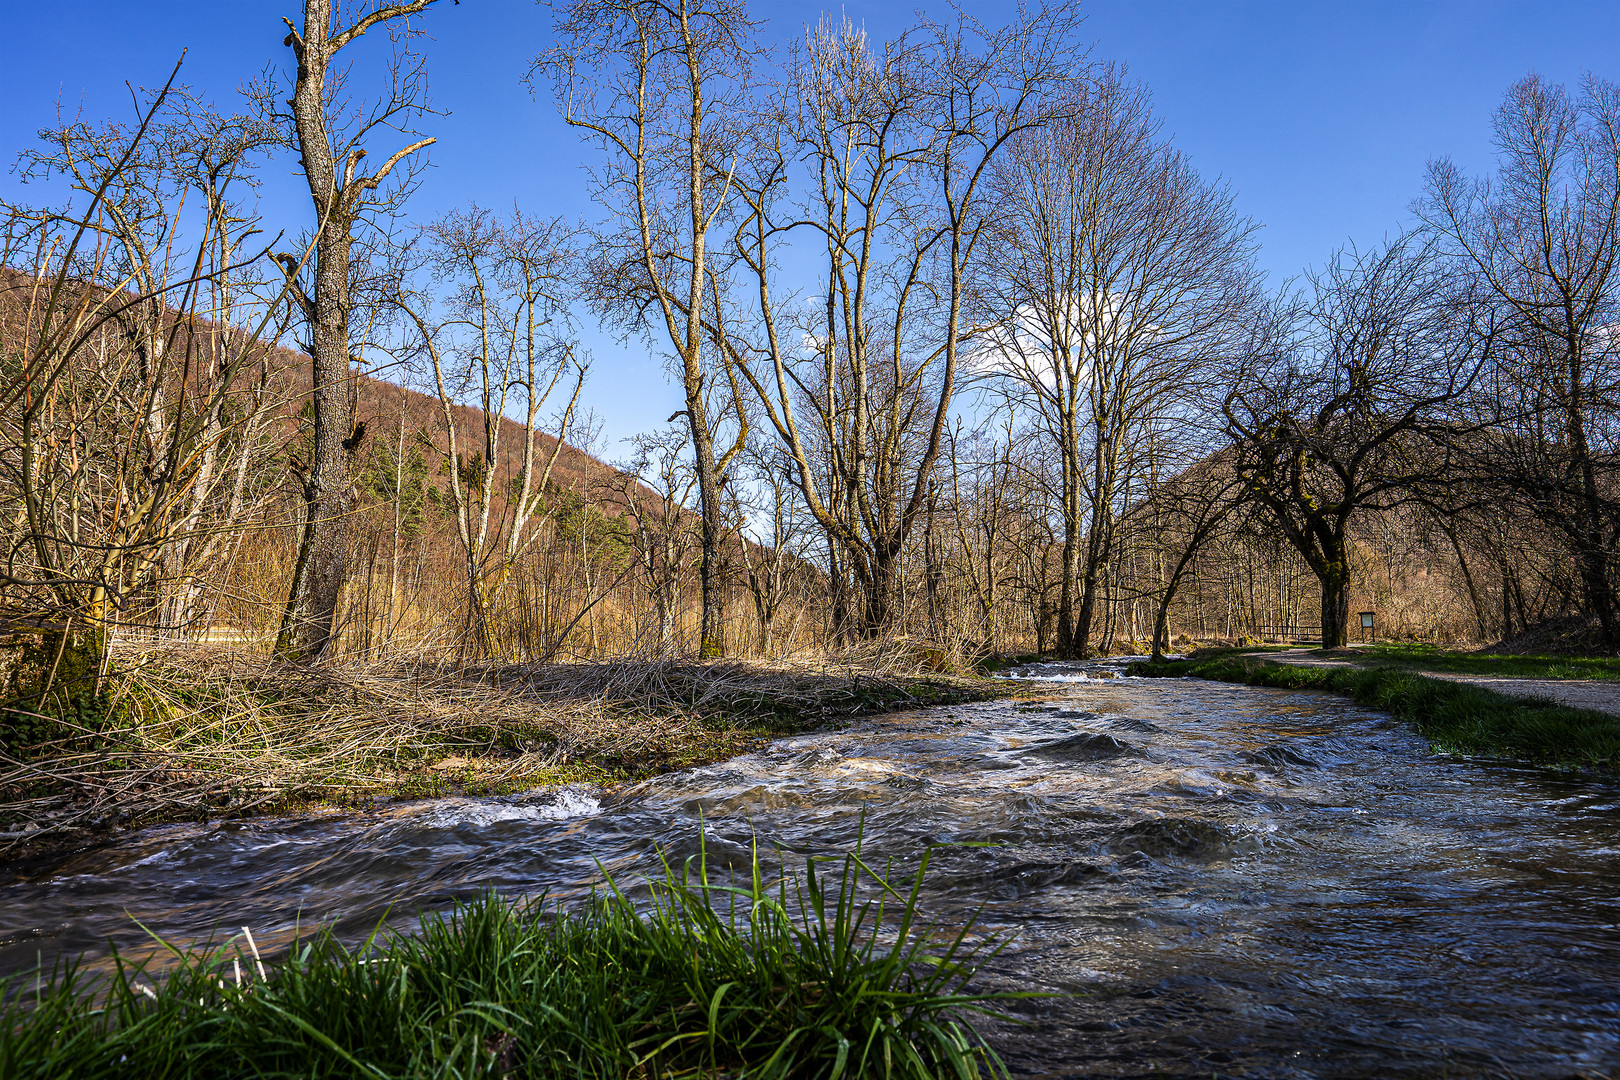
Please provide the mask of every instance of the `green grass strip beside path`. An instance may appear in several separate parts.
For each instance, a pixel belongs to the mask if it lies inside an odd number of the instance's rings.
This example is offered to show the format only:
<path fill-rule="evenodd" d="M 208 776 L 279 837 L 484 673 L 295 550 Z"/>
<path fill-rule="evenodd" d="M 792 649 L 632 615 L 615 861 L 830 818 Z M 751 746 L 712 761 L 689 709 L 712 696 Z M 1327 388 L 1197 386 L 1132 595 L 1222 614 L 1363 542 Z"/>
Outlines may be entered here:
<path fill-rule="evenodd" d="M 1620 681 L 1620 658 L 1606 657 L 1500 655 L 1450 650 L 1431 645 L 1408 643 L 1357 645 L 1357 661 L 1417 670 L 1507 678 L 1536 678 Z"/>
<path fill-rule="evenodd" d="M 1384 710 L 1414 725 L 1440 752 L 1503 757 L 1544 765 L 1620 772 L 1620 718 L 1603 713 L 1498 693 L 1476 686 L 1427 677 L 1397 665 L 1374 663 L 1366 667 L 1306 667 L 1276 663 L 1250 656 L 1226 655 L 1133 665 L 1132 674 L 1162 677 L 1194 677 L 1261 687 L 1324 690 L 1347 695 L 1363 706 Z"/>

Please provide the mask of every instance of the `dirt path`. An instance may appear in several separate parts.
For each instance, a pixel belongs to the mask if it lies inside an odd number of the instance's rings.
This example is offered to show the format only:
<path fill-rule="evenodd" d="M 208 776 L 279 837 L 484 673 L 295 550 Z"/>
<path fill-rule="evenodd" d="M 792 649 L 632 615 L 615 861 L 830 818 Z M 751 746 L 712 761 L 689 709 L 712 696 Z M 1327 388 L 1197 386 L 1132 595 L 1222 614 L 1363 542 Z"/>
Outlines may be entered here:
<path fill-rule="evenodd" d="M 1597 711 L 1620 716 L 1620 683 L 1596 680 L 1517 678 L 1418 670 L 1417 674 L 1433 678 L 1479 686 L 1502 694 L 1551 700 L 1567 706 Z M 1302 648 L 1262 654 L 1267 659 L 1298 666 L 1325 667 L 1361 667 L 1365 665 L 1341 656 L 1321 656 L 1319 650 Z"/>

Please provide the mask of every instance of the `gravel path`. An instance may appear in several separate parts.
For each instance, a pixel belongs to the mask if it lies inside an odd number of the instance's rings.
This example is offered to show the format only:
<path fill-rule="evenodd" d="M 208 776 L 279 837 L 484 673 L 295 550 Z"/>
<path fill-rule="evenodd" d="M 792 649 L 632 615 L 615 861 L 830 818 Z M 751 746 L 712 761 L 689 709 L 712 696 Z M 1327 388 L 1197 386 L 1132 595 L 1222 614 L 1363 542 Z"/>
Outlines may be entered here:
<path fill-rule="evenodd" d="M 1479 686 L 1502 694 L 1551 700 L 1567 706 L 1597 711 L 1620 716 L 1620 683 L 1600 680 L 1514 678 L 1431 671 L 1417 671 L 1428 677 Z M 1316 655 L 1313 649 L 1292 649 L 1287 651 L 1264 654 L 1264 658 L 1294 665 L 1318 667 L 1354 667 L 1364 666 L 1352 660 Z"/>

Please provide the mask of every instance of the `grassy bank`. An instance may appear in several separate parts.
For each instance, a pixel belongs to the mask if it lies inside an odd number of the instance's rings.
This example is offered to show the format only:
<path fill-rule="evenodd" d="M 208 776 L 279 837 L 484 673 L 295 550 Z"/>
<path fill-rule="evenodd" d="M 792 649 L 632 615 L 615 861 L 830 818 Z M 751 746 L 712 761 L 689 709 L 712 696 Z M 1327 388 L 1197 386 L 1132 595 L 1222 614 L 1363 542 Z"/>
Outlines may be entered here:
<path fill-rule="evenodd" d="M 1357 662 L 1368 662 L 1387 667 L 1508 678 L 1539 678 L 1620 681 L 1620 658 L 1610 657 L 1508 655 L 1450 650 L 1427 644 L 1392 644 L 1359 645 L 1356 650 Z"/>
<path fill-rule="evenodd" d="M 1350 696 L 1362 705 L 1387 711 L 1413 724 L 1438 750 L 1464 754 L 1507 757 L 1545 765 L 1620 771 L 1620 719 L 1602 713 L 1501 694 L 1480 687 L 1422 676 L 1403 663 L 1390 663 L 1374 658 L 1364 667 L 1305 667 L 1272 662 L 1230 650 L 1191 659 L 1133 665 L 1133 674 L 1164 677 L 1189 676 L 1254 686 L 1326 690 Z"/>
<path fill-rule="evenodd" d="M 966 928 L 947 933 L 921 926 L 915 905 L 927 860 L 912 881 L 893 882 L 867 867 L 858 853 L 771 888 L 755 862 L 752 878 L 726 888 L 670 870 L 654 887 L 652 908 L 641 913 L 615 891 L 570 911 L 485 898 L 445 916 L 427 916 L 413 935 L 384 933 L 352 949 L 323 934 L 295 947 L 287 959 L 263 967 L 245 938 L 202 952 L 181 952 L 163 974 L 121 963 L 109 979 L 87 979 L 71 968 L 0 983 L 0 1074 L 15 1080 L 116 1077 L 499 1078 L 682 1076 L 968 1078 L 1006 1074 L 968 1022 L 994 1005 L 965 985 L 995 943 Z"/>
<path fill-rule="evenodd" d="M 219 647 L 152 643 L 122 648 L 100 693 L 94 722 L 59 711 L 54 739 L 0 747 L 0 856 L 86 841 L 123 827 L 288 810 L 314 804 L 352 805 L 380 798 L 503 793 L 546 784 L 583 781 L 609 784 L 732 756 L 773 737 L 876 712 L 992 697 L 999 691 L 985 682 L 928 672 L 903 657 L 878 654 L 768 665 L 737 662 L 634 659 L 577 664 L 460 666 L 409 658 L 299 666 Z"/>

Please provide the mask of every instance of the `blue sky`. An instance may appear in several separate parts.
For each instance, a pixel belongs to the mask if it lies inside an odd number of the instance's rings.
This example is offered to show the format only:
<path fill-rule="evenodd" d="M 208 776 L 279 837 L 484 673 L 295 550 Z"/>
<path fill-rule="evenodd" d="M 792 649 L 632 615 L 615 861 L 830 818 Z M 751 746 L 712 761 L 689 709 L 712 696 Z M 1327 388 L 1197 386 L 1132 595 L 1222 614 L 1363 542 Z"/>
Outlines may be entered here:
<path fill-rule="evenodd" d="M 1226 178 L 1242 211 L 1260 222 L 1261 264 L 1274 281 L 1295 275 L 1347 242 L 1374 243 L 1405 225 L 1428 159 L 1448 155 L 1477 175 L 1491 167 L 1490 117 L 1508 84 L 1530 71 L 1574 85 L 1585 70 L 1620 79 L 1620 3 L 1172 2 L 1168 0 L 1090 0 L 1083 30 L 1096 59 L 1120 61 L 1151 88 L 1166 129 L 1204 175 Z M 21 196 L 8 165 L 61 104 L 90 118 L 131 114 L 125 83 L 160 84 L 183 49 L 188 50 L 184 79 L 227 106 L 232 89 L 270 64 L 287 62 L 280 17 L 298 12 L 297 0 L 154 0 L 131 2 L 0 0 L 0 151 L 6 162 L 0 193 Z M 438 140 L 427 179 L 410 206 L 419 221 L 470 201 L 586 220 L 596 214 L 582 190 L 582 144 L 557 121 L 550 97 L 532 98 L 520 81 L 530 58 L 548 45 L 549 12 L 526 0 L 467 0 L 433 9 L 424 22 L 433 103 L 451 114 L 423 124 Z M 662 359 L 641 344 L 590 333 L 596 363 L 587 401 L 605 421 L 605 456 L 619 456 L 616 440 L 658 424 L 680 405 Z M 795 2 L 755 3 L 771 37 L 789 40 L 824 10 L 842 10 L 880 36 L 905 27 L 925 1 L 818 3 Z M 266 216 L 297 228 L 309 211 L 287 162 L 266 173 Z M 971 2 L 964 6 L 988 22 L 1011 5 Z"/>

